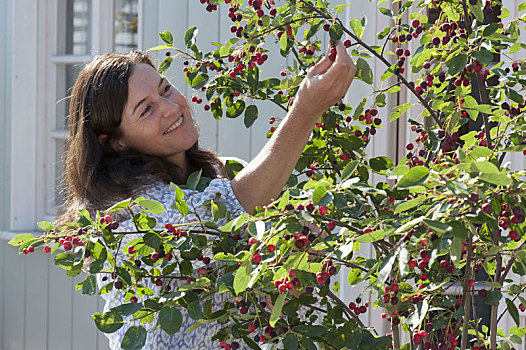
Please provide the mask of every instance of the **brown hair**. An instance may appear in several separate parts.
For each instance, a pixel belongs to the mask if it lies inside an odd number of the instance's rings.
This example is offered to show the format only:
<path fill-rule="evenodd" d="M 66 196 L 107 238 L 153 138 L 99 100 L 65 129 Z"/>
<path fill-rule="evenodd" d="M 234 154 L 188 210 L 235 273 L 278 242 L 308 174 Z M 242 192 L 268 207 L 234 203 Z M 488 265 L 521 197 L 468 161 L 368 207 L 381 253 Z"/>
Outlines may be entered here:
<path fill-rule="evenodd" d="M 120 125 L 123 112 L 128 96 L 128 80 L 137 64 L 143 63 L 155 67 L 147 54 L 139 51 L 133 51 L 128 54 L 106 54 L 98 56 L 82 69 L 73 87 L 70 103 L 69 126 L 70 134 L 65 155 L 65 170 L 64 174 L 65 194 L 64 213 L 57 219 L 57 225 L 76 220 L 76 212 L 81 209 L 87 209 L 91 212 L 105 209 L 117 202 L 136 195 L 143 186 L 158 181 L 168 183 L 185 184 L 187 176 L 175 165 L 160 157 L 148 155 L 132 150 L 118 152 L 111 146 L 111 141 L 118 139 L 121 135 Z M 186 153 L 189 165 L 189 173 L 202 169 L 204 176 L 212 178 L 226 175 L 225 169 L 216 155 L 209 151 L 200 149 L 197 142 Z M 102 143 L 97 137 L 101 135 L 108 135 Z"/>

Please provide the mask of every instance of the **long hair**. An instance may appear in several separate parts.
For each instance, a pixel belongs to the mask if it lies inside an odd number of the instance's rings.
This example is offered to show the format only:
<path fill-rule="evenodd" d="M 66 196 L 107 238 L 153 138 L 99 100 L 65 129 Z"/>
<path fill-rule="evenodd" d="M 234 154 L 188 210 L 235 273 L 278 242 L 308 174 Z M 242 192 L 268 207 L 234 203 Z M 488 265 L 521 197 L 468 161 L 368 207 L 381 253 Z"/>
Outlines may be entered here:
<path fill-rule="evenodd" d="M 68 121 L 70 133 L 65 154 L 64 185 L 65 196 L 64 211 L 57 221 L 57 225 L 76 220 L 76 213 L 81 209 L 86 209 L 92 212 L 105 209 L 119 201 L 136 195 L 144 186 L 157 181 L 168 183 L 184 184 L 188 173 L 202 169 L 203 176 L 210 177 L 227 176 L 224 167 L 216 155 L 209 151 L 200 149 L 197 141 L 186 153 L 190 172 L 183 173 L 180 168 L 160 157 L 148 155 L 132 150 L 118 152 L 110 145 L 123 134 L 120 127 L 123 112 L 128 96 L 128 81 L 135 66 L 142 63 L 155 67 L 147 54 L 139 51 L 133 51 L 128 54 L 106 54 L 98 56 L 82 69 L 73 87 L 70 103 L 70 109 Z M 99 135 L 107 135 L 103 142 L 99 141 Z"/>

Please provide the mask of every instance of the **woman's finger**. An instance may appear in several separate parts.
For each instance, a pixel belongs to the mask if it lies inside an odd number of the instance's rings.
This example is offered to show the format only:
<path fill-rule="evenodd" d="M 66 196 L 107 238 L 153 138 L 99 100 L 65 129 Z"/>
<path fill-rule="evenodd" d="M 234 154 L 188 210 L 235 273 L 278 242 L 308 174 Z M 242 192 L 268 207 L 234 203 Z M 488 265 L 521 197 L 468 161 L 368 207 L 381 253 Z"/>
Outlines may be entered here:
<path fill-rule="evenodd" d="M 316 64 L 308 71 L 307 76 L 309 78 L 313 77 L 317 75 L 323 74 L 332 66 L 333 62 L 333 61 L 329 60 L 326 56 Z"/>

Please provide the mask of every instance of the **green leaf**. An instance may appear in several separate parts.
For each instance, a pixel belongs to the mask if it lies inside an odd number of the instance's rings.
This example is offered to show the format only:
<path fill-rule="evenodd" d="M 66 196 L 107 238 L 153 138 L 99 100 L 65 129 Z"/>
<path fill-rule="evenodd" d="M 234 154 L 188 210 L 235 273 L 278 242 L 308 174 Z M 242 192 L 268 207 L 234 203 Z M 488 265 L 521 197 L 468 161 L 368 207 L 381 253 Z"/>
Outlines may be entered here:
<path fill-rule="evenodd" d="M 188 48 L 193 45 L 195 44 L 195 39 L 198 32 L 198 30 L 196 26 L 194 26 L 190 28 L 185 32 L 184 41 L 185 39 L 185 46 Z"/>
<path fill-rule="evenodd" d="M 199 302 L 195 301 L 189 304 L 188 303 L 187 310 L 189 317 L 195 320 L 199 320 L 202 316 L 201 304 Z"/>
<path fill-rule="evenodd" d="M 128 316 L 132 315 L 138 311 L 143 307 L 143 303 L 128 303 L 124 304 L 121 304 L 115 307 L 110 310 L 111 311 L 118 313 L 124 316 Z"/>
<path fill-rule="evenodd" d="M 285 337 L 282 342 L 284 347 L 284 350 L 297 350 L 299 344 L 298 339 L 294 334 L 290 333 L 285 336 Z"/>
<path fill-rule="evenodd" d="M 371 69 L 368 63 L 362 58 L 358 58 L 357 62 L 356 63 L 357 71 L 355 76 L 356 78 L 361 80 L 368 84 L 372 84 L 373 82 L 373 74 Z"/>
<path fill-rule="evenodd" d="M 157 249 L 160 245 L 162 241 L 158 234 L 153 232 L 148 232 L 150 233 L 146 233 L 143 237 L 142 240 L 146 246 L 150 247 L 154 249 Z"/>
<path fill-rule="evenodd" d="M 160 202 L 153 200 L 145 199 L 143 197 L 136 199 L 135 202 L 142 207 L 147 209 L 141 209 L 144 213 L 159 214 L 165 212 L 165 208 L 164 207 Z"/>
<path fill-rule="evenodd" d="M 238 295 L 246 290 L 251 278 L 252 266 L 251 260 L 247 258 L 242 264 L 236 272 L 234 279 L 234 290 L 236 295 Z"/>
<path fill-rule="evenodd" d="M 515 102 L 522 104 L 524 103 L 524 98 L 516 91 L 512 89 L 508 89 L 507 91 L 506 89 L 506 93 L 510 99 L 511 99 Z"/>
<path fill-rule="evenodd" d="M 493 60 L 493 55 L 489 50 L 482 48 L 479 49 L 479 50 L 472 53 L 472 57 L 477 60 L 483 64 L 488 64 L 492 62 Z"/>
<path fill-rule="evenodd" d="M 466 66 L 468 59 L 467 55 L 463 53 L 460 53 L 448 59 L 445 63 L 448 68 L 448 73 L 450 76 L 454 76 L 461 72 Z"/>
<path fill-rule="evenodd" d="M 245 102 L 242 100 L 238 100 L 226 109 L 226 116 L 229 118 L 235 118 L 239 116 L 245 109 Z"/>
<path fill-rule="evenodd" d="M 195 191 L 201 179 L 202 173 L 202 168 L 201 170 L 194 172 L 191 174 L 189 176 L 186 183 L 187 188 Z"/>
<path fill-rule="evenodd" d="M 383 285 L 387 280 L 389 276 L 396 258 L 396 256 L 392 253 L 391 253 L 383 260 L 379 269 L 378 276 L 377 284 L 379 285 Z"/>
<path fill-rule="evenodd" d="M 180 187 L 175 184 L 171 183 L 170 186 L 170 190 L 173 190 L 175 193 L 174 203 L 171 207 L 172 209 L 176 209 L 180 212 L 182 216 L 186 216 L 189 212 L 189 208 L 188 204 L 184 200 L 185 195 L 183 191 Z"/>
<path fill-rule="evenodd" d="M 359 269 L 354 268 L 350 270 L 348 274 L 348 282 L 350 286 L 354 285 L 360 281 L 361 279 L 362 271 Z"/>
<path fill-rule="evenodd" d="M 386 8 L 380 7 L 379 10 L 381 13 L 389 17 L 393 17 L 393 14 L 391 10 Z"/>
<path fill-rule="evenodd" d="M 175 334 L 180 328 L 183 320 L 183 316 L 180 310 L 176 308 L 167 307 L 163 307 L 159 313 L 159 321 L 162 329 L 167 333 L 171 335 Z"/>
<path fill-rule="evenodd" d="M 245 112 L 244 123 L 247 128 L 250 128 L 258 117 L 258 109 L 256 105 L 250 105 L 246 108 Z"/>
<path fill-rule="evenodd" d="M 82 285 L 82 294 L 93 295 L 96 293 L 97 289 L 96 279 L 94 275 L 90 275 L 88 276 L 87 276 Z"/>
<path fill-rule="evenodd" d="M 121 347 L 125 350 L 141 350 L 146 342 L 147 333 L 144 327 L 140 326 L 131 326 L 126 332 L 122 340 Z"/>
<path fill-rule="evenodd" d="M 450 249 L 450 256 L 452 261 L 457 268 L 460 265 L 462 252 L 462 241 L 459 237 L 454 237 L 451 244 Z"/>
<path fill-rule="evenodd" d="M 158 68 L 158 70 L 160 74 L 164 74 L 166 71 L 170 66 L 173 60 L 173 57 L 166 57 L 161 63 Z"/>
<path fill-rule="evenodd" d="M 274 306 L 271 313 L 269 323 L 271 327 L 274 327 L 280 316 L 282 311 L 285 300 L 286 293 L 281 293 L 277 298 L 274 304 Z"/>
<path fill-rule="evenodd" d="M 518 145 L 507 147 L 501 150 L 503 152 L 521 152 L 526 151 L 526 144 L 522 144 L 524 145 Z"/>
<path fill-rule="evenodd" d="M 186 329 L 184 329 L 186 330 L 182 333 L 185 334 L 189 333 L 199 328 L 205 324 L 205 323 L 201 321 L 203 320 L 199 320 L 194 323 Z"/>
<path fill-rule="evenodd" d="M 428 312 L 429 308 L 428 299 L 423 299 L 425 300 L 421 303 L 417 304 L 415 309 L 410 316 L 407 321 L 411 325 L 413 329 L 417 329 L 424 319 Z"/>
<path fill-rule="evenodd" d="M 369 160 L 369 164 L 374 172 L 380 173 L 386 170 L 391 168 L 394 164 L 392 160 L 386 157 L 382 156 L 378 157 L 372 158 Z"/>
<path fill-rule="evenodd" d="M 124 200 L 115 204 L 105 211 L 111 212 L 128 207 L 131 203 L 131 199 L 127 199 L 125 200 Z"/>
<path fill-rule="evenodd" d="M 403 115 L 410 107 L 414 105 L 413 103 L 406 103 L 393 108 L 394 113 L 391 114 L 390 119 L 391 122 L 397 119 Z"/>
<path fill-rule="evenodd" d="M 359 20 L 355 18 L 353 18 L 350 22 L 349 24 L 351 28 L 356 35 L 356 36 L 361 37 L 363 30 L 363 28 Z"/>
<path fill-rule="evenodd" d="M 280 40 L 280 47 L 281 51 L 286 51 L 288 44 L 288 36 L 285 32 L 281 35 Z"/>
<path fill-rule="evenodd" d="M 101 332 L 106 333 L 113 333 L 120 329 L 123 325 L 123 319 L 121 315 L 115 312 L 109 311 L 102 315 L 100 313 L 96 313 L 92 316 L 95 322 L 96 326 Z"/>
<path fill-rule="evenodd" d="M 489 37 L 499 29 L 499 24 L 495 22 L 494 22 L 484 26 L 484 27 L 482 35 L 485 37 Z"/>
<path fill-rule="evenodd" d="M 520 320 L 519 313 L 516 306 L 515 305 L 510 299 L 506 298 L 505 300 L 507 307 L 507 309 L 510 315 L 513 319 L 517 325 L 519 328 L 520 326 Z"/>
<path fill-rule="evenodd" d="M 357 168 L 359 164 L 359 160 L 355 160 L 348 163 L 343 170 L 341 176 L 341 182 L 343 182 L 351 177 Z"/>
<path fill-rule="evenodd" d="M 29 233 L 24 233 L 26 234 L 20 234 L 11 239 L 8 243 L 9 245 L 14 246 L 18 246 L 22 245 L 27 242 L 35 239 L 35 237 L 34 235 Z"/>
<path fill-rule="evenodd" d="M 427 197 L 424 195 L 422 195 L 415 198 L 397 205 L 394 213 L 397 214 L 414 208 L 421 204 L 422 202 L 426 200 Z"/>
<path fill-rule="evenodd" d="M 427 178 L 429 174 L 429 169 L 422 166 L 417 166 L 410 169 L 400 180 L 397 185 L 398 188 L 406 188 L 414 186 L 423 184 Z"/>
<path fill-rule="evenodd" d="M 374 230 L 370 233 L 367 233 L 360 236 L 356 241 L 362 243 L 364 243 L 375 242 L 384 238 L 390 234 L 394 232 L 394 229 L 380 229 L 378 230 Z"/>
<path fill-rule="evenodd" d="M 317 205 L 321 202 L 324 197 L 328 192 L 325 186 L 321 184 L 319 184 L 315 189 L 313 193 L 312 198 L 314 204 Z"/>
<path fill-rule="evenodd" d="M 469 232 L 469 231 L 466 226 L 462 223 L 457 221 L 450 221 L 452 222 L 448 222 L 448 225 L 452 227 L 452 232 L 453 236 L 461 239 L 462 240 L 467 240 Z"/>
<path fill-rule="evenodd" d="M 430 228 L 435 231 L 439 233 L 444 233 L 452 230 L 452 227 L 447 224 L 441 222 L 428 219 L 424 219 L 423 222 Z"/>
<path fill-rule="evenodd" d="M 173 45 L 170 45 L 164 44 L 162 45 L 156 46 L 148 49 L 148 51 L 155 51 L 162 50 L 173 49 Z"/>
<path fill-rule="evenodd" d="M 329 30 L 329 34 L 330 38 L 336 41 L 340 40 L 343 35 L 343 30 L 341 26 L 339 24 L 335 23 L 336 24 L 331 25 Z"/>
<path fill-rule="evenodd" d="M 498 305 L 500 300 L 502 297 L 502 293 L 498 290 L 490 290 L 487 295 L 484 299 L 484 303 L 488 305 L 496 306 Z"/>
<path fill-rule="evenodd" d="M 478 21 L 482 23 L 484 20 L 484 14 L 481 9 L 479 4 L 477 3 L 476 5 L 472 5 L 468 3 L 469 8 L 471 12 L 476 18 Z"/>
<path fill-rule="evenodd" d="M 192 79 L 191 81 L 189 77 L 186 78 L 188 79 L 190 84 L 189 84 L 192 88 L 197 90 L 202 88 L 208 82 L 209 76 L 206 74 L 200 74 L 196 76 Z"/>
<path fill-rule="evenodd" d="M 159 35 L 163 41 L 170 45 L 173 45 L 173 37 L 171 33 L 169 31 L 165 30 L 164 32 L 160 32 Z"/>
<path fill-rule="evenodd" d="M 520 4 L 517 9 L 519 11 L 517 12 L 522 12 L 522 11 L 526 10 L 526 2 L 524 2 Z"/>
<path fill-rule="evenodd" d="M 499 186 L 507 186 L 511 184 L 512 180 L 507 176 L 501 173 L 496 173 L 490 174 L 484 173 L 479 175 L 479 178 L 484 181 Z"/>

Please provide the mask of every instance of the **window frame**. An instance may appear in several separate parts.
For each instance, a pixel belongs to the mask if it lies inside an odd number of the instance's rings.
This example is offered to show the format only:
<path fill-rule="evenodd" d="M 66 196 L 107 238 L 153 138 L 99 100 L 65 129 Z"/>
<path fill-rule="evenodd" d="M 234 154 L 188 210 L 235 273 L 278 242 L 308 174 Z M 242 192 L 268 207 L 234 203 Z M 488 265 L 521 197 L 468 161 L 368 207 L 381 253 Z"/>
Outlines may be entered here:
<path fill-rule="evenodd" d="M 53 221 L 59 207 L 55 205 L 56 163 L 61 160 L 56 159 L 56 140 L 67 140 L 67 130 L 55 128 L 58 107 L 57 103 L 62 97 L 57 88 L 59 81 L 59 70 L 70 64 L 83 64 L 89 62 L 99 53 L 112 52 L 114 39 L 114 0 L 91 0 L 91 44 L 86 55 L 58 54 L 58 43 L 59 19 L 66 15 L 66 0 L 44 0 L 36 2 L 13 2 L 13 32 L 18 35 L 12 46 L 13 69 L 12 92 L 12 134 L 11 191 L 9 204 L 11 211 L 8 226 L 9 231 L 37 230 L 37 221 Z M 138 0 L 138 47 L 141 48 L 143 0 Z"/>

